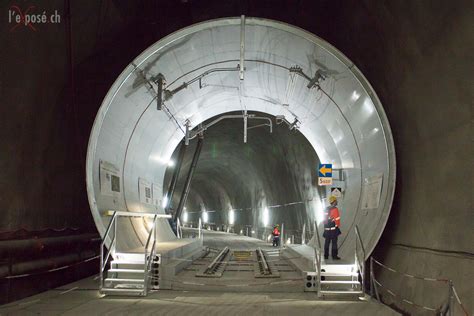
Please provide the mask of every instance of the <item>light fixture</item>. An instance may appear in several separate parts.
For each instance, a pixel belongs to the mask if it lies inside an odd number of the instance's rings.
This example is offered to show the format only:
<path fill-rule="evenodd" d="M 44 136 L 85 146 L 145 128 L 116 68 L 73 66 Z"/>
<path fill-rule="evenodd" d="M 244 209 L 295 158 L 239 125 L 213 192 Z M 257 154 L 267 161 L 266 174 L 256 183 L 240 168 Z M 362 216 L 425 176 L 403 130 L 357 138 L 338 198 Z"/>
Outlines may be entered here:
<path fill-rule="evenodd" d="M 204 210 L 202 214 L 202 218 L 204 223 L 207 223 L 209 219 L 208 217 L 208 213 Z"/>
<path fill-rule="evenodd" d="M 267 227 L 269 223 L 269 211 L 267 207 L 265 207 L 263 211 L 263 214 L 262 219 L 264 227 Z"/>
<path fill-rule="evenodd" d="M 233 225 L 235 221 L 235 215 L 234 210 L 229 210 L 228 219 L 230 225 Z"/>
<path fill-rule="evenodd" d="M 320 199 L 315 199 L 314 202 L 315 206 L 314 204 L 315 215 L 316 221 L 318 225 L 323 222 L 324 218 L 324 209 Z"/>
<path fill-rule="evenodd" d="M 358 92 L 354 90 L 351 96 L 351 100 L 355 102 L 356 101 L 360 98 L 360 94 L 358 93 L 356 93 Z"/>
<path fill-rule="evenodd" d="M 162 202 L 162 207 L 165 209 L 168 205 L 168 197 L 166 196 L 164 196 Z"/>

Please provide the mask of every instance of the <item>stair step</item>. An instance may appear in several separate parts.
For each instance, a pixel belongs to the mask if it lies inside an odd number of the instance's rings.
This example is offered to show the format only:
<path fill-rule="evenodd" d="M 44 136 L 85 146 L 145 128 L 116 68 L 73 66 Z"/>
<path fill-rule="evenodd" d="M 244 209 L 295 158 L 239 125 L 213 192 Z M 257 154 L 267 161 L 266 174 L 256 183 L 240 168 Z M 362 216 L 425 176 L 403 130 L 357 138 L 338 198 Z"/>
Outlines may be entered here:
<path fill-rule="evenodd" d="M 127 279 L 111 278 L 107 278 L 106 277 L 105 282 L 115 282 L 132 283 L 144 283 L 144 279 Z"/>
<path fill-rule="evenodd" d="M 130 259 L 119 259 L 111 261 L 111 264 L 124 264 L 139 265 L 143 265 L 144 263 L 143 259 L 142 261 L 141 261 Z"/>
<path fill-rule="evenodd" d="M 124 253 L 116 252 L 114 256 L 115 259 L 124 260 L 136 261 L 140 261 L 142 262 L 145 260 L 144 253 Z"/>
<path fill-rule="evenodd" d="M 123 293 L 132 293 L 140 295 L 144 293 L 144 290 L 142 289 L 137 289 L 119 288 L 102 288 L 101 291 L 103 293 L 114 293 L 118 294 Z"/>
<path fill-rule="evenodd" d="M 330 281 L 325 280 L 327 281 L 321 281 L 321 284 L 360 284 L 360 282 L 356 281 L 334 281 L 328 280 Z"/>
<path fill-rule="evenodd" d="M 142 273 L 146 272 L 144 270 L 136 269 L 128 269 L 112 268 L 113 269 L 109 269 L 108 272 L 115 273 Z"/>
<path fill-rule="evenodd" d="M 362 294 L 365 292 L 361 291 L 355 291 L 349 290 L 345 291 L 341 290 L 321 290 L 320 293 L 323 294 Z"/>
<path fill-rule="evenodd" d="M 341 273 L 331 272 L 321 272 L 321 276 L 339 277 L 341 277 L 348 276 L 346 277 L 354 276 L 358 276 L 358 273 L 356 272 L 345 272 Z"/>

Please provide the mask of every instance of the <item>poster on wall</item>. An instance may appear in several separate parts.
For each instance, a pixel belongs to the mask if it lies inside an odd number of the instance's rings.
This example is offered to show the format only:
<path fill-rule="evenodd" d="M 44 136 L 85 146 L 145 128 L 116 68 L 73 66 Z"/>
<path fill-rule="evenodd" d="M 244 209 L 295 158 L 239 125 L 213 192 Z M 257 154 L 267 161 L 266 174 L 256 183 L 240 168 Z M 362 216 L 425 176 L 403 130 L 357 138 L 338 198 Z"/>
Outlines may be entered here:
<path fill-rule="evenodd" d="M 115 196 L 121 192 L 120 182 L 119 169 L 111 163 L 101 160 L 99 164 L 100 164 L 100 171 L 99 175 L 100 187 L 100 191 L 102 195 L 111 196 Z"/>
<path fill-rule="evenodd" d="M 148 204 L 152 204 L 153 203 L 152 196 L 152 192 L 151 183 L 145 179 L 139 178 L 139 194 L 140 202 Z"/>
<path fill-rule="evenodd" d="M 379 206 L 383 180 L 383 174 L 378 174 L 380 175 L 373 176 L 365 179 L 364 183 L 364 187 L 362 199 L 362 209 L 377 209 Z"/>
<path fill-rule="evenodd" d="M 152 186 L 153 192 L 152 190 L 153 198 L 153 204 L 156 206 L 160 206 L 160 201 L 161 191 L 159 186 L 155 184 L 152 184 Z"/>

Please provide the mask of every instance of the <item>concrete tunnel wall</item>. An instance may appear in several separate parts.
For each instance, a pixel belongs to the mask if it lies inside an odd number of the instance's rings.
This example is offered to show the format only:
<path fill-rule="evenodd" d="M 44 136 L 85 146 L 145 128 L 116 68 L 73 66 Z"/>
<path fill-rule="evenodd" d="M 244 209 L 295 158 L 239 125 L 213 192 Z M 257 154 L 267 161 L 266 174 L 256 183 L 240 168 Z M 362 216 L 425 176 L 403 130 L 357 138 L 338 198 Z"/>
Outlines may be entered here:
<path fill-rule="evenodd" d="M 86 198 L 83 170 L 86 149 L 91 127 L 99 105 L 110 86 L 127 64 L 144 49 L 166 35 L 197 22 L 227 16 L 249 15 L 275 19 L 301 27 L 321 37 L 339 49 L 359 67 L 374 87 L 383 104 L 391 125 L 397 152 L 397 188 L 390 218 L 375 253 L 378 259 L 401 271 L 453 279 L 459 294 L 468 309 L 472 312 L 472 225 L 469 221 L 472 215 L 472 98 L 472 17 L 473 5 L 471 1 L 454 1 L 381 2 L 367 1 L 322 1 L 312 3 L 288 1 L 257 2 L 253 1 L 201 2 L 112 2 L 107 6 L 103 3 L 71 2 L 72 23 L 72 69 L 67 59 L 68 41 L 66 19 L 59 25 L 48 25 L 35 32 L 20 28 L 13 32 L 6 18 L 1 19 L 0 58 L 4 63 L 0 70 L 2 104 L 0 108 L 2 125 L 1 134 L 3 153 L 0 158 L 3 173 L 0 177 L 1 228 L 7 232 L 23 228 L 32 231 L 48 228 L 62 229 L 68 227 L 89 231 L 95 229 Z M 425 303 L 437 303 L 445 297 L 445 292 L 434 292 L 426 283 L 393 277 L 389 272 L 379 271 L 382 281 L 395 292 L 404 293 L 408 299 Z M 33 284 L 29 278 L 9 293 L 21 296 L 39 290 L 38 285 L 54 286 L 49 273 L 43 281 Z M 50 1 L 37 7 L 49 11 L 56 9 L 65 17 L 64 1 Z M 414 314 L 421 311 L 384 295 L 386 301 Z M 75 97 L 70 94 L 70 78 L 74 78 Z M 58 276 L 58 282 L 67 282 L 71 274 Z M 0 4 L 1 12 L 7 12 L 9 3 Z M 91 274 L 96 272 L 96 264 L 92 262 Z M 72 246 L 62 252 L 72 251 Z"/>
<path fill-rule="evenodd" d="M 218 72 L 203 78 L 201 84 L 191 84 L 165 101 L 161 112 L 156 109 L 156 93 L 150 80 L 161 73 L 167 80 L 167 89 L 171 90 L 205 72 L 217 68 L 235 69 L 240 57 L 241 33 L 241 18 L 233 18 L 214 20 L 194 25 L 174 33 L 152 45 L 133 61 L 117 79 L 104 100 L 96 118 L 89 143 L 86 175 L 90 205 L 99 233 L 104 234 L 109 217 L 105 212 L 112 209 L 134 212 L 164 212 L 162 200 L 166 190 L 163 186 L 166 164 L 177 144 L 184 137 L 186 121 L 193 128 L 217 115 L 243 110 L 264 112 L 276 116 L 284 116 L 289 123 L 298 120 L 299 130 L 307 139 L 322 162 L 333 164 L 333 168 L 343 170 L 344 180 L 343 212 L 340 218 L 345 224 L 340 244 L 340 254 L 348 257 L 353 255 L 355 246 L 355 225 L 359 226 L 368 257 L 380 237 L 388 217 L 393 196 L 395 177 L 395 159 L 390 127 L 377 96 L 363 76 L 354 65 L 331 45 L 311 34 L 290 25 L 258 18 L 245 17 L 245 63 L 244 80 L 239 80 L 239 71 Z M 125 251 L 139 247 L 146 241 L 148 226 L 142 219 L 132 219 L 129 226 L 124 222 L 122 228 L 124 232 L 118 248 Z M 271 182 L 263 172 L 246 177 L 257 194 L 250 203 L 254 208 L 254 218 L 260 218 L 264 207 L 269 206 L 266 196 L 272 194 Z M 327 196 L 319 196 L 315 180 L 305 193 L 312 196 L 307 204 L 305 217 L 321 220 L 324 207 L 328 205 Z M 320 89 L 308 89 L 308 81 L 291 74 L 288 69 L 295 66 L 301 67 L 311 78 L 318 69 L 325 73 L 326 79 L 320 82 Z M 103 185 L 107 182 L 102 170 L 104 163 L 113 168 L 120 179 L 121 190 L 111 194 Z M 367 207 L 365 197 L 369 195 L 369 180 L 375 176 L 381 177 L 380 202 L 376 205 Z M 167 241 L 175 238 L 166 220 L 160 220 L 158 231 L 158 241 Z M 227 167 L 225 172 L 243 174 L 248 171 L 247 166 L 234 159 L 235 164 Z M 144 181 L 153 195 L 147 200 L 140 186 Z M 287 221 L 294 215 L 288 207 L 280 220 Z M 314 170 L 309 174 L 316 175 L 316 165 L 307 167 Z M 241 200 L 237 208 L 246 206 L 246 201 Z M 275 174 L 278 170 L 267 170 L 266 173 Z M 260 224 L 252 219 L 251 226 Z"/>

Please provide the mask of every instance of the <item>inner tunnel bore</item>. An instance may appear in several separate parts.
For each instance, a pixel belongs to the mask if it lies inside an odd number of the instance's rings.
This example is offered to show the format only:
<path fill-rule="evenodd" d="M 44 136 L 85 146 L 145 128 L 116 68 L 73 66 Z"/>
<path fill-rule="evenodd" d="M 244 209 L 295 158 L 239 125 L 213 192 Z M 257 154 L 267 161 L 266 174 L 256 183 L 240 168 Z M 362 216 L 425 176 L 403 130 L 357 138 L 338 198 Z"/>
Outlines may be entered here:
<path fill-rule="evenodd" d="M 200 218 L 206 226 L 214 230 L 229 231 L 233 233 L 245 234 L 262 239 L 267 239 L 274 224 L 284 222 L 287 235 L 300 244 L 303 224 L 310 227 L 317 218 L 317 213 L 323 209 L 313 202 L 325 199 L 326 192 L 318 184 L 316 170 L 319 160 L 311 145 L 299 131 L 290 129 L 286 123 L 274 124 L 271 133 L 268 126 L 260 126 L 258 122 L 250 124 L 258 127 L 248 131 L 247 143 L 243 142 L 244 134 L 242 120 L 228 119 L 220 122 L 207 130 L 204 135 L 204 143 L 194 175 L 185 209 L 180 218 L 185 225 L 196 227 Z M 190 144 L 183 161 L 177 186 L 177 191 L 170 205 L 173 210 L 177 209 L 188 171 L 191 164 L 197 140 L 193 140 Z M 179 147 L 171 157 L 171 165 L 167 170 L 163 187 L 168 188 L 179 157 Z M 275 117 L 265 115 L 275 122 Z M 254 115 L 265 116 L 256 111 Z M 231 115 L 242 114 L 232 111 Z M 203 123 L 210 123 L 215 117 Z"/>

